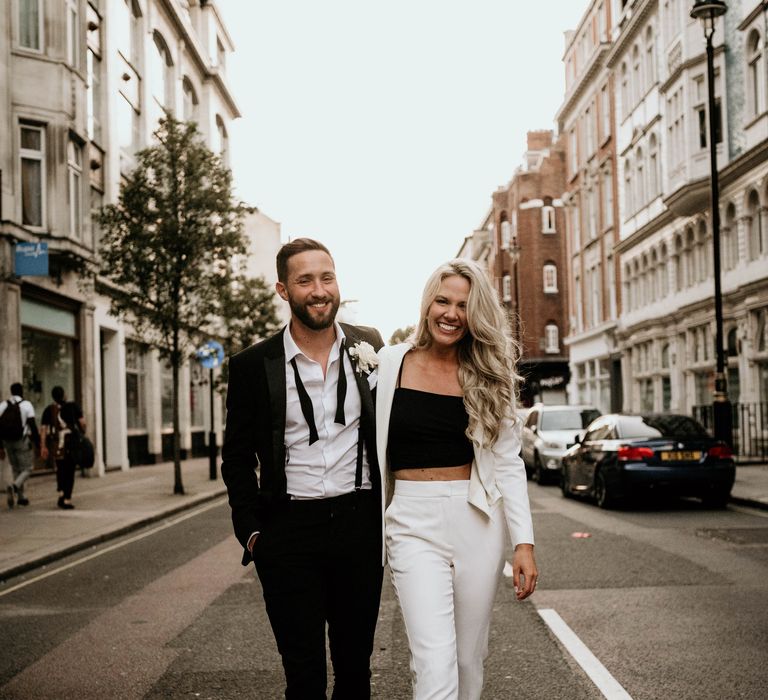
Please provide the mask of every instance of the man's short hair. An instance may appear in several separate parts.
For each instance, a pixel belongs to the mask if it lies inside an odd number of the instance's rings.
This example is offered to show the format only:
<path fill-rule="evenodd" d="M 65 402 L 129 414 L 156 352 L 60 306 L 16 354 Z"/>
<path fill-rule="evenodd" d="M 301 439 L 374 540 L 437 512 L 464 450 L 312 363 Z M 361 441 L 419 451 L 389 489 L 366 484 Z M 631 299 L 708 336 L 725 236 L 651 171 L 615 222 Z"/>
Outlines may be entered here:
<path fill-rule="evenodd" d="M 321 243 L 315 240 L 308 238 L 297 238 L 283 245 L 278 252 L 276 258 L 277 277 L 281 283 L 285 283 L 287 279 L 288 269 L 288 260 L 295 255 L 309 251 L 321 251 L 326 253 L 333 260 L 329 250 Z"/>
<path fill-rule="evenodd" d="M 23 396 L 23 384 L 16 382 L 11 385 L 10 389 L 11 395 L 16 396 Z"/>
<path fill-rule="evenodd" d="M 64 399 L 65 394 L 64 387 L 58 386 L 54 386 L 51 392 L 51 396 L 56 403 L 62 403 Z"/>

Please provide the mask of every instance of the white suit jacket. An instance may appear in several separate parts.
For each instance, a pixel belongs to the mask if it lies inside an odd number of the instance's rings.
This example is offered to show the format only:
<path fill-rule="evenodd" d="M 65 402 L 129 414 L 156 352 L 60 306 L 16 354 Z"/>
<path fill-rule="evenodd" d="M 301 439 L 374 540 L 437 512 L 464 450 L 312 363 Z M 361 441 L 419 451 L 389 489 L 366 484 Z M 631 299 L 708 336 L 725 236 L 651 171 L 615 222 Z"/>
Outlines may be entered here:
<path fill-rule="evenodd" d="M 503 501 L 504 514 L 512 546 L 522 543 L 534 543 L 532 522 L 528 497 L 526 471 L 520 455 L 520 426 L 512 418 L 505 418 L 498 439 L 492 449 L 474 447 L 474 459 L 472 463 L 468 502 L 488 516 L 499 500 Z M 393 476 L 389 468 L 388 449 L 388 437 L 391 409 L 399 371 L 404 356 L 411 348 L 411 344 L 404 343 L 393 346 L 383 346 L 378 354 L 376 397 L 376 437 L 378 461 L 381 469 L 382 497 L 382 513 L 390 502 L 393 491 Z"/>

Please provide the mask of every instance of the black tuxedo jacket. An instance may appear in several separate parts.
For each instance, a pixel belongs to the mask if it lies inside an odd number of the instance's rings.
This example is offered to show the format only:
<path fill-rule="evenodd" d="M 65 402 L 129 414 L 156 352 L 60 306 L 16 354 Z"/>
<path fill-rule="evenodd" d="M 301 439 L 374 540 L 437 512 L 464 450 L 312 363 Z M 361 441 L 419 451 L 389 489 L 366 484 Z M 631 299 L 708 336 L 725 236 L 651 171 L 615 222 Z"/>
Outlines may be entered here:
<path fill-rule="evenodd" d="M 243 565 L 252 560 L 246 546 L 250 535 L 267 527 L 271 509 L 282 500 L 287 499 L 285 467 L 286 460 L 285 439 L 286 403 L 286 362 L 283 339 L 284 328 L 275 335 L 232 356 L 229 362 L 226 427 L 222 453 L 222 475 L 227 487 L 236 537 L 244 548 Z M 361 397 L 361 424 L 369 462 L 373 487 L 378 493 L 381 487 L 376 452 L 374 402 L 366 374 L 355 372 L 356 383 Z M 345 347 L 350 347 L 361 341 L 369 342 L 377 351 L 383 344 L 380 334 L 374 329 L 341 323 L 346 338 Z"/>

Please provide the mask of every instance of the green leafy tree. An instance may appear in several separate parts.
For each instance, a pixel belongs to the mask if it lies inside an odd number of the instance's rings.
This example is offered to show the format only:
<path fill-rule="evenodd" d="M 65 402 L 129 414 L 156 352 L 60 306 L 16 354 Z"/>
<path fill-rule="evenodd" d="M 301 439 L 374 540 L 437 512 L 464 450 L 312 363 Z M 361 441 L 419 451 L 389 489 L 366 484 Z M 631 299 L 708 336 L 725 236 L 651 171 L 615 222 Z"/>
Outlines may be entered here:
<path fill-rule="evenodd" d="M 408 325 L 407 327 L 401 328 L 396 329 L 392 334 L 389 340 L 389 344 L 393 345 L 404 342 L 411 334 L 415 329 L 415 325 Z"/>
<path fill-rule="evenodd" d="M 173 381 L 173 425 L 174 493 L 184 494 L 181 471 L 179 419 L 179 368 L 203 338 L 218 335 L 222 327 L 221 311 L 237 272 L 231 262 L 246 254 L 246 241 L 242 231 L 242 206 L 233 198 L 230 171 L 215 154 L 208 149 L 194 123 L 178 121 L 168 113 L 155 133 L 156 143 L 136 154 L 136 167 L 123 181 L 117 203 L 103 208 L 100 217 L 102 230 L 100 275 L 106 280 L 113 314 L 129 323 L 138 339 L 155 348 L 171 368 Z"/>

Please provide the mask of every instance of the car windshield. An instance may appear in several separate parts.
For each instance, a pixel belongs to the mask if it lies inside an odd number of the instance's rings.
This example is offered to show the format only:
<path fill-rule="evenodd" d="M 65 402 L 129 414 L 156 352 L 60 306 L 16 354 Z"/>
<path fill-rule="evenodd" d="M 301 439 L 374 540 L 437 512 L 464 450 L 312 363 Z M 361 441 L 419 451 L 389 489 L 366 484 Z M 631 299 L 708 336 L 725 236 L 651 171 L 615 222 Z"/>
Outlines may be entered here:
<path fill-rule="evenodd" d="M 619 421 L 619 430 L 622 438 L 635 438 L 646 437 L 650 438 L 663 437 L 704 437 L 708 435 L 705 429 L 697 422 L 690 417 L 677 415 L 646 415 L 644 416 L 622 416 Z"/>
<path fill-rule="evenodd" d="M 562 430 L 582 430 L 601 414 L 595 409 L 586 409 L 582 410 L 574 409 L 562 409 L 564 410 L 543 411 L 542 416 L 540 429 L 545 431 Z"/>

